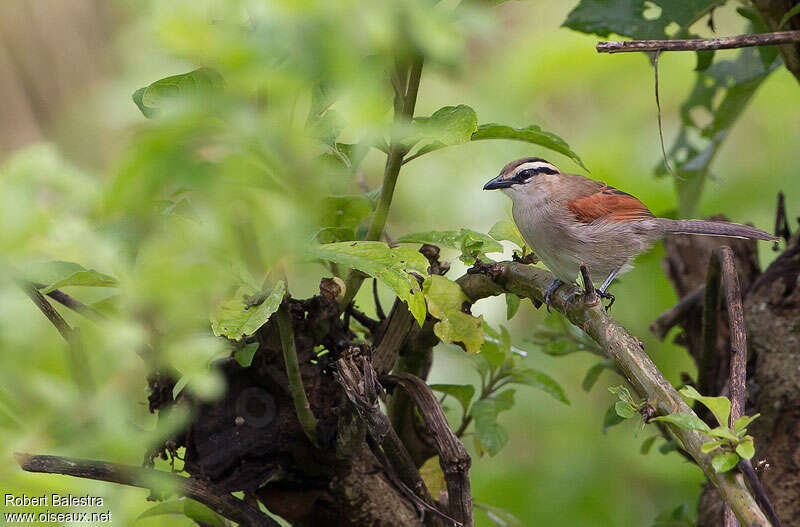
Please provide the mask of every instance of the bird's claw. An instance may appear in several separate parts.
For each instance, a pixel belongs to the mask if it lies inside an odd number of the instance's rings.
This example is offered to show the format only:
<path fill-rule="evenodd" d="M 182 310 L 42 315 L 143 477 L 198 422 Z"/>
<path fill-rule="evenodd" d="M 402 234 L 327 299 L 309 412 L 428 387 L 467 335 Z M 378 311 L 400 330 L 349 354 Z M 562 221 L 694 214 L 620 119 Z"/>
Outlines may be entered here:
<path fill-rule="evenodd" d="M 567 297 L 565 300 L 565 306 L 564 304 L 565 311 L 568 306 L 574 301 L 576 297 L 583 295 L 583 290 L 578 287 L 576 287 Z"/>
<path fill-rule="evenodd" d="M 548 313 L 551 312 L 550 308 L 552 301 L 552 295 L 564 282 L 556 277 L 550 284 L 545 292 L 544 297 L 544 301 Z"/>
<path fill-rule="evenodd" d="M 597 289 L 597 294 L 600 298 L 604 299 L 608 299 L 610 300 L 609 304 L 605 307 L 605 311 L 608 312 L 614 303 L 615 301 L 615 296 L 612 294 L 598 290 Z"/>

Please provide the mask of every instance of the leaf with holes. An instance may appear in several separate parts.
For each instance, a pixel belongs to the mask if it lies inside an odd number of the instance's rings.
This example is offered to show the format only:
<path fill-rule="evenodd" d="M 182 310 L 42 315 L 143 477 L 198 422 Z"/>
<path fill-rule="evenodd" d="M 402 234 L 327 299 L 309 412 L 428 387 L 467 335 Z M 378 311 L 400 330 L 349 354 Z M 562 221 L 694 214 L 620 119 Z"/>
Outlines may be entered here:
<path fill-rule="evenodd" d="M 218 305 L 211 319 L 212 330 L 216 336 L 223 336 L 235 340 L 239 340 L 244 336 L 253 334 L 268 321 L 270 317 L 279 307 L 286 291 L 285 282 L 281 281 L 277 282 L 269 294 L 259 303 L 254 305 L 249 302 L 246 288 L 241 288 L 233 298 L 222 302 Z"/>
<path fill-rule="evenodd" d="M 307 250 L 310 257 L 334 262 L 360 271 L 381 281 L 393 290 L 402 301 L 406 302 L 411 313 L 421 326 L 424 321 L 426 313 L 426 304 L 418 279 L 411 273 L 416 273 L 422 277 L 427 276 L 428 260 L 413 248 L 402 246 L 391 248 L 383 242 L 371 241 L 359 241 L 357 242 L 340 242 L 313 246 Z"/>

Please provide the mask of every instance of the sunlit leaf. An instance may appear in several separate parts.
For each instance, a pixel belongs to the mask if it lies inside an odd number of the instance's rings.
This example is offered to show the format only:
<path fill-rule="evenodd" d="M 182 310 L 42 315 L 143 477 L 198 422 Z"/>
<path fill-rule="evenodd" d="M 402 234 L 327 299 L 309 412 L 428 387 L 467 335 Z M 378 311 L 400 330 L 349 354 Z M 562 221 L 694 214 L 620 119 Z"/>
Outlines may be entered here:
<path fill-rule="evenodd" d="M 710 441 L 705 443 L 701 446 L 701 452 L 705 454 L 712 452 L 717 449 L 722 445 L 722 440 L 717 439 L 717 440 Z"/>
<path fill-rule="evenodd" d="M 526 245 L 517 227 L 512 221 L 506 220 L 502 220 L 495 223 L 493 227 L 489 230 L 488 234 L 495 239 L 499 241 L 509 241 L 513 243 L 520 249 L 524 249 Z"/>
<path fill-rule="evenodd" d="M 569 405 L 570 403 L 562 387 L 550 376 L 540 371 L 526 367 L 512 369 L 511 376 L 513 382 L 533 387 L 541 390 L 550 395 L 557 400 L 565 404 Z"/>
<path fill-rule="evenodd" d="M 726 426 L 720 426 L 711 429 L 708 433 L 713 436 L 729 440 L 734 442 L 738 440 L 738 437 Z"/>
<path fill-rule="evenodd" d="M 328 228 L 356 228 L 365 218 L 371 214 L 374 208 L 373 203 L 365 194 L 360 195 L 338 196 L 331 196 L 323 200 L 322 207 L 323 207 L 320 222 L 320 226 Z"/>
<path fill-rule="evenodd" d="M 695 415 L 686 413 L 675 413 L 663 416 L 659 416 L 651 419 L 651 421 L 663 421 L 687 430 L 695 430 L 707 433 L 710 433 L 711 430 L 709 426 Z"/>
<path fill-rule="evenodd" d="M 746 429 L 754 420 L 760 417 L 760 412 L 756 414 L 751 416 L 743 416 L 737 419 L 733 422 L 734 430 L 737 434 L 742 431 Z"/>
<path fill-rule="evenodd" d="M 727 427 L 730 414 L 731 404 L 730 400 L 726 397 L 718 397 L 702 396 L 693 386 L 686 386 L 680 390 L 681 395 L 690 399 L 699 401 L 711 411 L 721 426 Z"/>
<path fill-rule="evenodd" d="M 454 282 L 440 275 L 431 275 L 424 285 L 424 292 L 430 314 L 440 320 L 434 326 L 434 333 L 443 343 L 462 343 L 468 352 L 475 353 L 479 351 L 484 340 L 482 318 L 473 316 L 462 311 L 463 304 L 468 300 L 460 286 Z"/>
<path fill-rule="evenodd" d="M 228 525 L 227 521 L 221 516 L 209 508 L 205 505 L 190 499 L 186 499 L 184 506 L 184 515 L 200 525 L 214 527 L 227 527 Z"/>
<path fill-rule="evenodd" d="M 358 270 L 381 281 L 393 290 L 399 298 L 407 303 L 410 311 L 420 325 L 424 322 L 426 311 L 426 302 L 417 278 L 410 273 L 414 272 L 426 277 L 429 264 L 423 255 L 409 247 L 402 246 L 390 248 L 384 242 L 361 241 L 359 242 L 343 242 L 319 245 L 309 248 L 308 254 L 312 257 L 335 262 Z"/>
<path fill-rule="evenodd" d="M 515 315 L 520 307 L 521 299 L 516 295 L 512 293 L 505 293 L 506 307 L 506 312 L 507 320 L 511 320 Z"/>
<path fill-rule="evenodd" d="M 449 230 L 420 232 L 406 235 L 398 239 L 398 242 L 431 244 L 441 247 L 457 249 L 462 252 L 461 259 L 468 264 L 473 263 L 476 257 L 485 258 L 485 253 L 503 252 L 503 247 L 490 236 L 467 229 L 462 229 L 458 231 Z"/>
<path fill-rule="evenodd" d="M 272 290 L 263 301 L 255 305 L 250 304 L 244 289 L 240 290 L 235 297 L 220 303 L 216 309 L 211 321 L 212 330 L 216 336 L 224 336 L 233 340 L 239 340 L 244 336 L 253 334 L 268 321 L 270 317 L 279 307 L 286 291 L 285 283 L 281 280 L 276 283 Z"/>
<path fill-rule="evenodd" d="M 477 128 L 477 117 L 475 112 L 471 107 L 464 105 L 447 106 L 438 110 L 429 117 L 418 117 L 413 120 L 417 128 L 414 140 L 419 141 L 421 145 L 416 155 L 420 155 L 444 147 L 468 142 Z"/>
<path fill-rule="evenodd" d="M 234 358 L 242 367 L 247 368 L 251 365 L 254 356 L 259 346 L 258 342 L 253 342 L 238 350 L 234 351 Z"/>
<path fill-rule="evenodd" d="M 749 460 L 753 457 L 755 453 L 754 446 L 753 438 L 750 436 L 746 436 L 736 447 L 736 452 L 741 458 Z"/>
<path fill-rule="evenodd" d="M 145 117 L 150 118 L 156 117 L 164 105 L 181 97 L 193 97 L 220 89 L 224 86 L 224 81 L 217 71 L 209 68 L 201 68 L 187 73 L 175 75 L 161 79 L 143 88 L 136 90 L 132 96 L 133 100 Z"/>
<path fill-rule="evenodd" d="M 617 414 L 624 419 L 628 419 L 633 417 L 637 415 L 637 411 L 635 407 L 629 403 L 625 401 L 617 401 L 614 408 Z"/>
<path fill-rule="evenodd" d="M 26 279 L 34 283 L 45 285 L 41 291 L 43 295 L 57 289 L 68 286 L 111 287 L 117 286 L 117 280 L 109 275 L 91 269 L 87 269 L 77 263 L 61 261 L 46 261 L 32 264 L 27 267 L 24 272 Z"/>

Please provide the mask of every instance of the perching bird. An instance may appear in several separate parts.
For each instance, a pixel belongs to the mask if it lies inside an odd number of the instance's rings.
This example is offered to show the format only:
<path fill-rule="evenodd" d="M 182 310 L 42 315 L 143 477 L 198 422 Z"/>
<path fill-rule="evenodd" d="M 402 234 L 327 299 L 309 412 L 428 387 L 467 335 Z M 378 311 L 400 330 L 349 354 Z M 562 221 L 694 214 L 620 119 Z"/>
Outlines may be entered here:
<path fill-rule="evenodd" d="M 775 237 L 761 230 L 740 224 L 699 220 L 676 220 L 655 217 L 640 200 L 602 182 L 589 179 L 580 175 L 562 173 L 556 166 L 540 158 L 528 157 L 511 162 L 504 167 L 499 175 L 485 184 L 484 190 L 502 189 L 513 200 L 513 218 L 525 241 L 537 256 L 556 276 L 545 294 L 545 300 L 549 309 L 551 294 L 563 283 L 575 283 L 581 263 L 586 266 L 593 281 L 604 280 L 598 291 L 601 297 L 613 299 L 606 291 L 614 278 L 632 268 L 631 261 L 667 234 L 713 235 L 774 241 Z"/>

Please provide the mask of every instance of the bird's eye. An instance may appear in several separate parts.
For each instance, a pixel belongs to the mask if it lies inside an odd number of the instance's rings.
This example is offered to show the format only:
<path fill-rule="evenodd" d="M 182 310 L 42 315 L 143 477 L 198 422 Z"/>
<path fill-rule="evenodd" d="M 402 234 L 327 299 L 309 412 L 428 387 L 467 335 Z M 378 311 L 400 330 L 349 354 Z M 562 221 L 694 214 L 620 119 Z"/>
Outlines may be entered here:
<path fill-rule="evenodd" d="M 517 174 L 516 179 L 519 181 L 524 182 L 534 176 L 534 171 L 530 169 L 526 169 L 521 171 Z"/>

